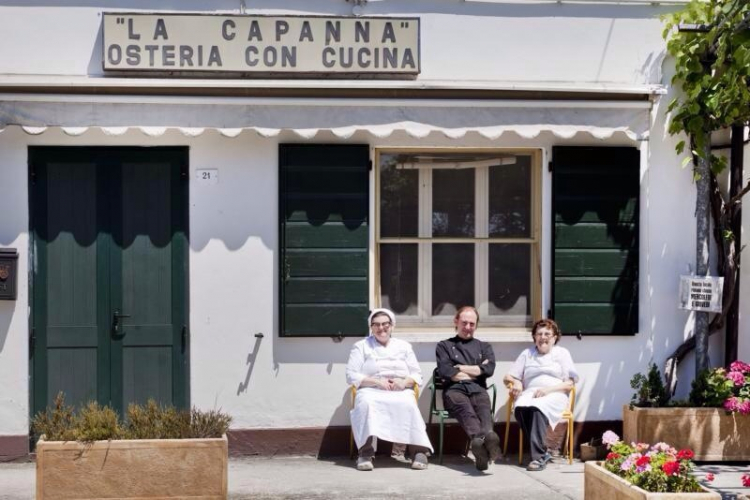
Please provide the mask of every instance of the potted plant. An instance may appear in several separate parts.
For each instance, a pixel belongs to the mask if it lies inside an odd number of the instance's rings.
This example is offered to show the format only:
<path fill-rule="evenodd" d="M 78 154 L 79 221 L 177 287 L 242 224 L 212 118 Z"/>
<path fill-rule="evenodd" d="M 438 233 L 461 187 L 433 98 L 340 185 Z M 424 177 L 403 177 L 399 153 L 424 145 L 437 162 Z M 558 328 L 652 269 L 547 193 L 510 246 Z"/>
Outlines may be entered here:
<path fill-rule="evenodd" d="M 625 444 L 614 432 L 606 431 L 602 439 L 610 451 L 603 462 L 585 462 L 585 475 L 584 498 L 590 500 L 603 498 L 669 500 L 678 499 L 720 499 L 722 495 L 705 489 L 693 475 L 693 451 L 688 449 L 678 450 L 662 441 L 652 446 L 644 443 Z"/>
<path fill-rule="evenodd" d="M 711 461 L 750 461 L 750 365 L 737 360 L 727 368 L 716 368 L 704 371 L 693 382 L 689 403 L 673 403 L 665 408 L 666 400 L 660 396 L 663 386 L 658 370 L 652 365 L 647 378 L 639 374 L 633 377 L 630 384 L 636 391 L 631 404 L 623 407 L 623 429 L 625 442 L 648 442 L 667 441 L 680 448 L 693 449 L 696 460 Z"/>
<path fill-rule="evenodd" d="M 36 498 L 123 498 L 168 497 L 226 498 L 228 449 L 225 435 L 232 418 L 220 411 L 178 410 L 172 407 L 161 407 L 151 400 L 144 406 L 130 404 L 124 421 L 109 407 L 91 403 L 75 412 L 72 407 L 66 405 L 60 393 L 53 407 L 41 412 L 33 419 L 32 430 L 39 438 L 36 448 Z"/>

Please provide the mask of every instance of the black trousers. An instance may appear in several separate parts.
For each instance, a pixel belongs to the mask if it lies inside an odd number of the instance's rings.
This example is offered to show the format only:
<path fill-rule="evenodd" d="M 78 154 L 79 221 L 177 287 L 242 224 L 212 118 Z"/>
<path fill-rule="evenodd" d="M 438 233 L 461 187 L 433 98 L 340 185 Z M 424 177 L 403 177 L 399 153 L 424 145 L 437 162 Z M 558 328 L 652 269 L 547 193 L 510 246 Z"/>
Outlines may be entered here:
<path fill-rule="evenodd" d="M 493 417 L 491 411 L 491 404 L 489 396 L 486 391 L 471 394 L 467 394 L 459 390 L 448 390 L 443 393 L 443 399 L 444 407 L 449 413 L 451 417 L 456 418 L 463 429 L 470 438 L 477 437 L 483 437 L 493 429 Z"/>
<path fill-rule="evenodd" d="M 529 441 L 531 457 L 532 460 L 539 460 L 547 452 L 546 439 L 547 431 L 549 424 L 548 420 L 544 414 L 536 407 L 516 407 L 514 413 L 517 421 L 521 427 L 525 436 Z"/>

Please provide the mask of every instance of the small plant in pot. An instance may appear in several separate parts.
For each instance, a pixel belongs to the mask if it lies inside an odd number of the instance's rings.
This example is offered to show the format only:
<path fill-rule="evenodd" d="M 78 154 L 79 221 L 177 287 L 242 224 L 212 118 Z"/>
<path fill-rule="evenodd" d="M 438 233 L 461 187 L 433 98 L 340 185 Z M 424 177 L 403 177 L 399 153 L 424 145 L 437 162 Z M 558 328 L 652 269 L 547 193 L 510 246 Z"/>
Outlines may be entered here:
<path fill-rule="evenodd" d="M 190 496 L 219 499 L 227 497 L 228 447 L 226 435 L 232 417 L 219 411 L 183 410 L 162 406 L 151 400 L 146 405 L 130 405 L 123 420 L 112 408 L 92 402 L 76 410 L 65 404 L 63 396 L 59 394 L 53 407 L 36 415 L 32 423 L 33 432 L 38 436 L 36 468 L 36 499 L 41 500 L 48 498 L 182 498 Z"/>
<path fill-rule="evenodd" d="M 665 492 L 674 493 L 697 492 L 704 491 L 692 473 L 694 466 L 693 462 L 694 452 L 689 449 L 677 450 L 666 443 L 657 443 L 652 446 L 645 443 L 638 443 L 626 444 L 613 432 L 607 431 L 602 438 L 609 451 L 603 464 L 604 468 L 632 484 L 649 492 Z"/>

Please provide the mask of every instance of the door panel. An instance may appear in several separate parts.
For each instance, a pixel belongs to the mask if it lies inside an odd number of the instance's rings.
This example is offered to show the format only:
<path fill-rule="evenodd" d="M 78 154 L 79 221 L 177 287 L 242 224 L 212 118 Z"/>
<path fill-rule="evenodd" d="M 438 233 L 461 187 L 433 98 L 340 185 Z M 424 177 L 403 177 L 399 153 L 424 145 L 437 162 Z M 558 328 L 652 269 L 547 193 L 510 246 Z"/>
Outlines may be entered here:
<path fill-rule="evenodd" d="M 186 328 L 187 308 L 187 185 L 183 171 L 187 164 L 187 148 L 30 148 L 32 227 L 36 265 L 33 274 L 33 327 L 36 340 L 32 352 L 33 412 L 40 411 L 53 401 L 58 391 L 66 392 L 66 403 L 79 405 L 95 399 L 122 412 L 130 402 L 145 402 L 148 398 L 182 407 L 188 405 Z"/>
<path fill-rule="evenodd" d="M 123 243 L 114 247 L 113 257 L 121 262 L 121 281 L 114 285 L 119 288 L 116 294 L 122 297 L 122 312 L 130 317 L 123 318 L 122 332 L 114 345 L 122 350 L 123 370 L 123 408 L 130 402 L 144 403 L 150 398 L 166 403 L 171 403 L 172 369 L 171 355 L 174 344 L 180 341 L 175 332 L 182 328 L 182 319 L 176 317 L 173 309 L 172 236 L 172 183 L 174 175 L 169 162 L 124 162 L 122 170 L 122 188 L 121 233 L 117 239 Z"/>
<path fill-rule="evenodd" d="M 42 238 L 37 243 L 45 246 L 45 259 L 38 259 L 38 263 L 46 278 L 46 295 L 53 299 L 39 305 L 45 309 L 47 372 L 46 377 L 48 388 L 43 403 L 52 404 L 58 392 L 63 391 L 69 404 L 79 405 L 96 398 L 100 382 L 107 384 L 108 380 L 97 380 L 97 353 L 99 346 L 97 307 L 97 295 L 106 292 L 99 289 L 97 278 L 97 229 L 99 222 L 97 215 L 97 170 L 94 162 L 51 162 L 39 182 L 45 182 L 47 196 L 40 227 Z"/>

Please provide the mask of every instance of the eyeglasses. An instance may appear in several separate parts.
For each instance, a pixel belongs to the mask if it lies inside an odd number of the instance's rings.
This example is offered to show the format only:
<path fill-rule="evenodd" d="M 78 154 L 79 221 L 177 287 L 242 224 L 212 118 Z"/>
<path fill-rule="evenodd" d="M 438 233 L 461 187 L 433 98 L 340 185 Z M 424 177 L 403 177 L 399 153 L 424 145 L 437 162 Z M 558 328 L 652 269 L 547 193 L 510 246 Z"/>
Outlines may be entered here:
<path fill-rule="evenodd" d="M 554 336 L 554 333 L 553 332 L 545 331 L 541 331 L 543 332 L 538 332 L 534 334 L 534 336 L 539 337 L 550 337 Z"/>
<path fill-rule="evenodd" d="M 370 327 L 371 326 L 374 329 L 388 329 L 392 326 L 392 322 L 385 322 L 381 323 L 371 323 Z"/>

